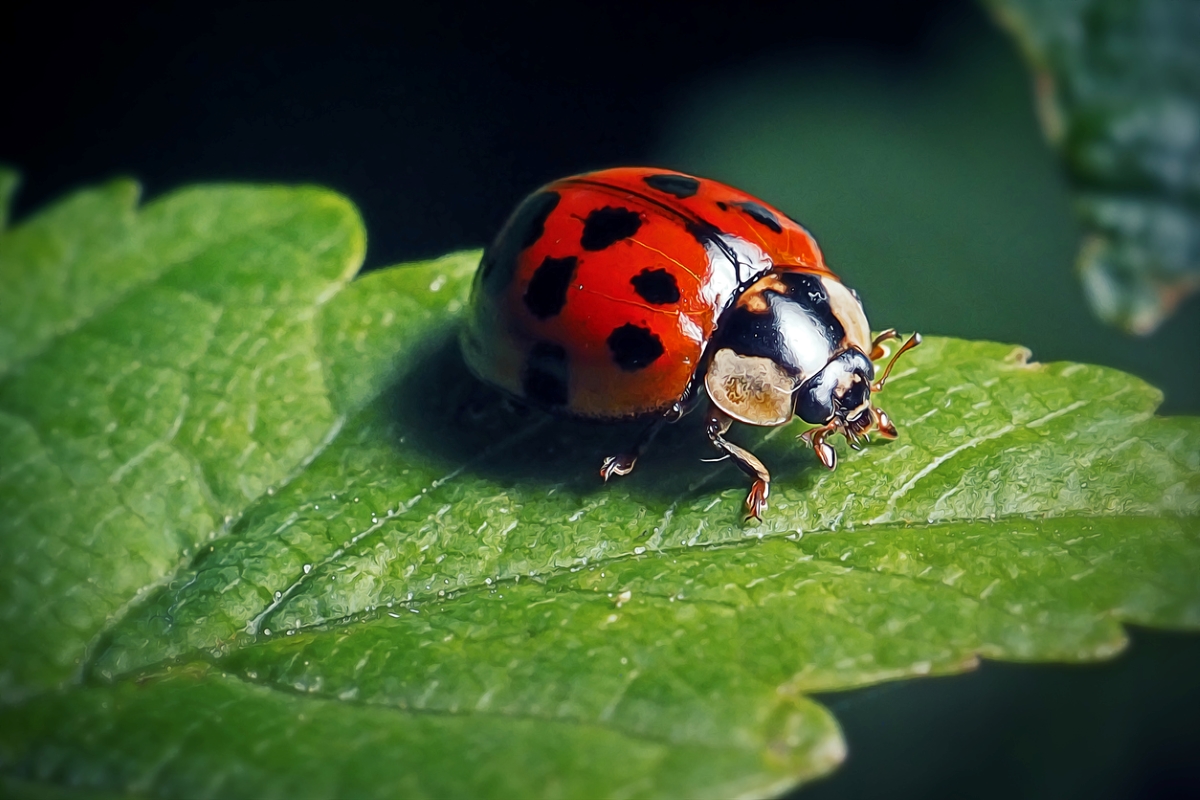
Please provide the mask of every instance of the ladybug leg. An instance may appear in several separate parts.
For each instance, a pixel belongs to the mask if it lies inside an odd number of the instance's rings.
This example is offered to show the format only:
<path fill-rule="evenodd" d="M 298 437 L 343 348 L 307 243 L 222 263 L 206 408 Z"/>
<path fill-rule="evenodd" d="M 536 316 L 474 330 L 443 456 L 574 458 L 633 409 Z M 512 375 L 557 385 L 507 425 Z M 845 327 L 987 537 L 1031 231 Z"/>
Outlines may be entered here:
<path fill-rule="evenodd" d="M 897 339 L 901 337 L 895 330 L 890 328 L 877 335 L 872 343 L 872 349 L 869 356 L 872 361 L 880 360 L 887 353 L 881 346 L 883 342 L 893 339 Z"/>
<path fill-rule="evenodd" d="M 762 514 L 766 509 L 770 483 L 770 475 L 766 468 L 758 458 L 748 451 L 726 440 L 724 436 L 732 424 L 732 419 L 714 406 L 710 406 L 706 423 L 706 432 L 712 443 L 731 458 L 738 468 L 755 480 L 745 502 L 748 517 L 761 520 Z"/>
<path fill-rule="evenodd" d="M 641 434 L 629 451 L 613 456 L 609 456 L 604 459 L 600 470 L 600 474 L 605 482 L 613 475 L 623 476 L 629 474 L 633 469 L 638 459 L 652 441 L 668 418 L 664 416 L 653 421 Z"/>
<path fill-rule="evenodd" d="M 812 447 L 818 458 L 825 467 L 832 470 L 836 467 L 837 459 L 836 450 L 824 440 L 832 433 L 836 432 L 837 426 L 833 424 L 810 429 L 802 434 L 799 438 L 806 444 Z"/>
<path fill-rule="evenodd" d="M 896 428 L 885 411 L 875 406 L 872 410 L 878 431 L 883 438 L 891 440 L 896 439 L 898 435 Z"/>

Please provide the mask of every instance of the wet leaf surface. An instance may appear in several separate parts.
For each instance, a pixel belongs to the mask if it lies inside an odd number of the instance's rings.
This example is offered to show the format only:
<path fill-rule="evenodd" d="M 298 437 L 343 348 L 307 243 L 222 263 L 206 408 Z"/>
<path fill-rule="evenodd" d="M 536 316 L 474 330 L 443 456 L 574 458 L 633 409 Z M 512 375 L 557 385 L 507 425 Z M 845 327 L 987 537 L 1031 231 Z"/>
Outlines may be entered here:
<path fill-rule="evenodd" d="M 978 658 L 1083 661 L 1111 656 L 1126 642 L 1121 622 L 1186 629 L 1200 624 L 1200 419 L 1155 417 L 1159 392 L 1124 373 L 1082 364 L 1037 364 L 1016 346 L 933 338 L 910 355 L 880 399 L 902 432 L 899 441 L 842 451 L 838 470 L 828 473 L 794 440 L 804 426 L 735 431 L 774 471 L 772 508 L 761 526 L 740 521 L 745 479 L 729 465 L 701 463 L 710 454 L 696 420 L 671 427 L 629 477 L 602 485 L 596 474 L 601 457 L 626 445 L 637 427 L 584 425 L 514 408 L 465 372 L 453 335 L 478 252 L 371 273 L 341 288 L 362 257 L 362 232 L 351 206 L 322 190 L 206 187 L 178 192 L 135 211 L 130 187 L 81 193 L 0 236 L 0 277 L 32 300 L 55 275 L 60 297 L 32 327 L 5 326 L 15 353 L 0 381 L 3 659 L 5 703 L 0 709 L 0 767 L 14 793 L 52 786 L 94 791 L 222 796 L 770 796 L 834 768 L 845 752 L 835 720 L 807 694 L 971 668 Z M 135 253 L 142 270 L 113 292 L 107 280 L 62 278 L 121 263 Z M 78 232 L 103 229 L 116 218 L 139 248 L 114 235 L 89 245 Z M 48 244 L 71 237 L 84 242 L 46 254 Z"/>

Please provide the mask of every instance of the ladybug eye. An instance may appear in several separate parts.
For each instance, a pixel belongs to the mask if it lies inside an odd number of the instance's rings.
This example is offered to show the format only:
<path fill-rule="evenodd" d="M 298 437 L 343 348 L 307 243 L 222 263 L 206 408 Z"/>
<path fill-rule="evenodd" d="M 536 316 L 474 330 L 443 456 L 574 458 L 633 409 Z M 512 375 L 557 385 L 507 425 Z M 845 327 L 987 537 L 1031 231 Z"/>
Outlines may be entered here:
<path fill-rule="evenodd" d="M 727 348 L 721 348 L 715 355 L 705 377 L 705 386 L 710 399 L 717 407 L 738 421 L 759 426 L 773 426 L 785 424 L 794 414 L 794 399 L 795 379 L 769 358 L 754 356 L 742 356 Z"/>

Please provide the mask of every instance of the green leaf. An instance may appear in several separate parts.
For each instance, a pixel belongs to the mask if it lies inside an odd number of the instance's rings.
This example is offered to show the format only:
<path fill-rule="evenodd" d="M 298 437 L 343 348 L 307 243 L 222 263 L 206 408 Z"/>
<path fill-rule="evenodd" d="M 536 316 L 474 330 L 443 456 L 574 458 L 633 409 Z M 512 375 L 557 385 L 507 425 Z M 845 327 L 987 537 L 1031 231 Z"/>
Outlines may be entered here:
<path fill-rule="evenodd" d="M 732 730 L 710 740 L 653 741 L 630 736 L 609 726 L 529 715 L 402 713 L 372 704 L 312 698 L 252 685 L 199 666 L 190 666 L 170 677 L 49 697 L 11 712 L 0 738 L 0 759 L 26 783 L 55 782 L 87 789 L 116 786 L 138 795 L 238 797 L 522 797 L 646 796 L 732 797 L 761 787 L 753 781 L 771 765 L 783 776 L 795 767 L 760 751 L 751 731 Z M 799 698 L 774 719 L 756 720 L 758 727 L 779 728 L 779 747 L 820 744 L 801 739 L 806 714 L 829 720 L 813 703 Z"/>
<path fill-rule="evenodd" d="M 55 685 L 78 669 L 88 643 L 108 620 L 141 592 L 169 575 L 197 545 L 221 534 L 269 486 L 287 479 L 340 427 L 317 349 L 316 309 L 357 271 L 365 240 L 357 212 L 342 198 L 320 189 L 217 187 L 183 190 L 135 210 L 136 185 L 119 181 L 72 195 L 0 237 L 0 511 L 0 563 L 6 565 L 0 595 L 0 696 Z"/>
<path fill-rule="evenodd" d="M 761 526 L 740 521 L 746 479 L 728 466 L 701 463 L 711 453 L 695 420 L 672 426 L 629 478 L 600 483 L 599 458 L 628 444 L 637 427 L 587 425 L 516 410 L 465 373 L 454 335 L 478 252 L 372 273 L 329 296 L 361 254 L 361 237 L 345 204 L 313 190 L 247 190 L 238 220 L 260 203 L 276 215 L 208 255 L 156 273 L 144 302 L 133 291 L 22 362 L 0 384 L 4 417 L 57 445 L 0 466 L 7 523 L 2 564 L 3 610 L 21 636 L 5 633 L 9 704 L 0 708 L 0 770 L 15 793 L 52 785 L 104 792 L 247 796 L 769 796 L 831 770 L 845 754 L 835 721 L 807 695 L 898 678 L 965 671 L 980 658 L 1084 661 L 1111 656 L 1126 643 L 1121 622 L 1180 628 L 1200 627 L 1200 419 L 1155 417 L 1160 393 L 1127 374 L 1083 364 L 1036 364 L 1014 346 L 933 337 L 907 357 L 880 400 L 902 431 L 900 440 L 844 453 L 831 474 L 793 440 L 803 426 L 737 431 L 774 472 L 772 508 Z M 259 406 L 293 391 L 317 404 L 258 416 L 255 440 L 280 452 L 299 437 L 296 463 L 266 480 L 261 465 L 218 437 L 178 456 L 199 461 L 214 499 L 208 528 L 191 522 L 197 503 L 170 488 L 176 464 L 142 458 L 135 498 L 158 513 L 156 529 L 123 515 L 96 536 L 82 492 L 59 477 L 71 469 L 125 503 L 104 462 L 113 445 L 61 408 L 92 389 L 88 372 L 52 367 L 97 341 L 137 342 L 104 361 L 127 434 L 172 445 L 200 423 L 145 406 L 164 392 L 117 375 L 120 355 L 171 374 L 226 350 L 212 344 L 186 362 L 174 351 L 207 317 L 164 306 L 187 275 L 189 295 L 257 298 L 229 320 L 296 301 L 298 320 L 275 342 L 303 350 L 306 369 L 280 374 Z M 43 588 L 24 577 L 35 560 L 90 569 L 88 633 L 24 622 L 80 612 L 69 573 L 57 569 Z M 210 380 L 208 426 L 236 438 L 247 413 L 239 383 Z M 192 196 L 195 216 L 230 202 L 230 189 L 196 189 L 130 213 L 140 226 L 157 208 Z M 160 544 L 164 529 L 176 545 L 153 571 L 128 556 Z M 46 652 L 86 657 L 77 681 L 66 681 Z M 237 367 L 268 370 L 282 359 L 265 344 Z M 30 523 L 45 508 L 63 516 L 59 526 Z"/>
<path fill-rule="evenodd" d="M 1102 318 L 1140 335 L 1153 331 L 1200 284 L 1200 68 L 1194 52 L 1200 37 L 1200 14 L 1193 3 L 1158 0 L 985 0 L 1001 24 L 1012 34 L 1034 71 L 1038 108 L 1045 133 L 1061 157 L 1077 191 L 1077 210 L 1087 232 L 1079 257 L 1079 267 L 1091 305 Z"/>

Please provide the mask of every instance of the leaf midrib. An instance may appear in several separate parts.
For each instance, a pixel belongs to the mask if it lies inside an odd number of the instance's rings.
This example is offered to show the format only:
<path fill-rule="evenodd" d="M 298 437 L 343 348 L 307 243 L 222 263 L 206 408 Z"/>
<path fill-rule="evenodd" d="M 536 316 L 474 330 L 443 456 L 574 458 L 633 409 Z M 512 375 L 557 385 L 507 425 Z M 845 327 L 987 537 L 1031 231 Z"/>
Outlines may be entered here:
<path fill-rule="evenodd" d="M 432 604 L 444 605 L 467 595 L 489 592 L 506 584 L 516 585 L 518 577 L 495 579 L 490 585 L 479 582 L 456 588 L 452 594 L 442 597 L 432 594 L 410 600 L 394 601 L 392 605 L 377 605 L 343 617 L 318 621 L 287 629 L 295 634 L 328 632 L 377 618 L 388 609 L 420 609 Z M 872 570 L 813 553 L 805 553 L 789 569 L 800 563 L 818 562 L 840 570 L 894 578 L 952 593 L 979 606 L 1018 620 L 1025 619 L 986 597 L 979 597 L 943 580 L 887 569 Z M 199 659 L 205 663 L 218 664 L 224 656 L 211 659 L 205 654 L 214 648 L 194 647 L 115 675 L 111 679 L 116 682 L 152 673 L 170 662 Z M 599 568 L 654 556 L 661 557 L 691 551 L 694 547 L 676 546 L 672 548 L 649 550 L 644 554 L 627 553 L 588 563 L 589 568 Z M 1058 520 L 1195 519 L 1189 516 L 1165 514 L 1157 515 L 1143 514 L 1097 515 L 1077 513 L 1053 518 Z M 726 608 L 739 614 L 745 605 L 707 598 L 680 597 L 641 590 L 639 596 Z M 991 525 L 1009 520 L 1035 520 L 1040 518 L 1027 515 L 1008 515 L 992 519 L 949 520 L 923 526 L 926 530 L 978 523 Z M 759 544 L 758 538 L 736 542 L 725 542 L 699 546 L 708 551 L 747 550 Z M 228 647 L 243 651 L 238 642 L 253 643 L 252 634 L 240 630 L 220 641 L 219 647 L 228 652 Z M 521 576 L 542 584 L 573 573 L 569 567 L 533 576 Z M 555 588 L 553 593 L 592 599 L 599 593 L 570 587 Z M 81 674 L 89 675 L 101 653 L 89 647 L 89 655 L 81 667 Z M 911 526 L 904 523 L 886 523 L 869 526 L 872 531 L 906 530 Z M 1043 542 L 1065 548 L 1062 543 L 1046 535 L 1039 528 L 1026 534 Z M 832 620 L 867 630 L 851 619 L 829 614 Z M 1151 575 L 1146 581 L 1166 594 L 1171 592 Z M 1066 551 L 1069 558 L 1081 566 L 1091 566 L 1085 559 Z M 772 533 L 762 539 L 790 539 L 794 534 Z M 1107 611 L 1120 622 L 1128 619 L 1117 608 Z M 838 531 L 812 531 L 805 536 L 837 535 Z M 138 598 L 147 597 L 150 591 L 138 592 Z M 970 653 L 981 656 L 983 650 L 975 648 Z M 97 635 L 92 642 L 100 641 L 103 637 Z M 174 578 L 178 570 L 166 579 Z"/>

